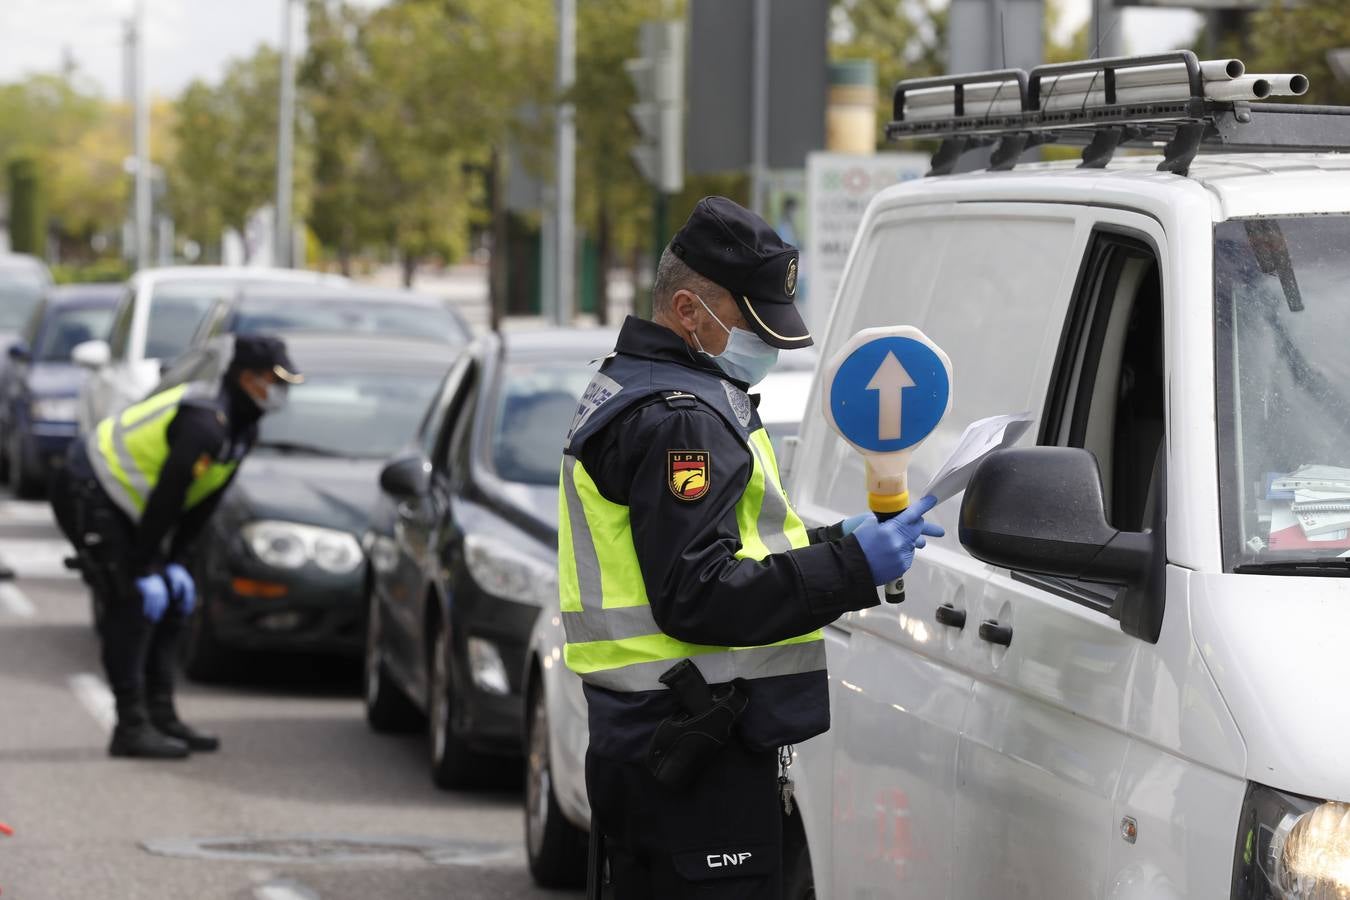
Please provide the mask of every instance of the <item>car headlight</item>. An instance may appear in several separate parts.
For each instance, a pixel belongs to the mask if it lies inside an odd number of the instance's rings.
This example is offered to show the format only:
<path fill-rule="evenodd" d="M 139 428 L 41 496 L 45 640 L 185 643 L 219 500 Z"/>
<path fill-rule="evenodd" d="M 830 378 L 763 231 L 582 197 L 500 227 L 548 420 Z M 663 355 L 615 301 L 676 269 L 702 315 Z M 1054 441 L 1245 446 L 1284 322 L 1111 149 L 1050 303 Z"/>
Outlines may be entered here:
<path fill-rule="evenodd" d="M 1324 802 L 1251 784 L 1243 808 L 1242 826 L 1239 830 L 1232 897 L 1244 900 L 1345 900 L 1350 897 L 1350 804 L 1342 802 Z"/>
<path fill-rule="evenodd" d="M 519 551 L 503 540 L 470 533 L 465 539 L 465 558 L 469 575 L 484 591 L 494 596 L 542 607 L 556 605 L 558 598 L 556 567 L 535 557 Z"/>
<path fill-rule="evenodd" d="M 260 520 L 244 526 L 242 534 L 248 547 L 259 560 L 273 567 L 283 569 L 298 569 L 310 562 L 332 574 L 347 574 L 356 569 L 364 559 L 361 548 L 354 535 L 337 530 L 273 520 Z"/>
<path fill-rule="evenodd" d="M 37 421 L 58 422 L 74 422 L 78 417 L 78 402 L 77 398 L 59 397 L 41 398 L 32 400 L 30 404 L 30 414 L 32 419 Z"/>

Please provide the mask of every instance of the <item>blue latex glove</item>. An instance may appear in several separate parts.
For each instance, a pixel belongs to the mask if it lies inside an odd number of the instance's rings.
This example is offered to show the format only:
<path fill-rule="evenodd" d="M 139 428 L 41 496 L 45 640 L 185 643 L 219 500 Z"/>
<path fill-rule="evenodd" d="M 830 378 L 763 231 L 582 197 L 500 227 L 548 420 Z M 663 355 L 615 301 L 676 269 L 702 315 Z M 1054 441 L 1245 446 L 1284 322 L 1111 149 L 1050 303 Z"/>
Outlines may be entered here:
<path fill-rule="evenodd" d="M 884 585 L 900 577 L 912 566 L 915 550 L 925 546 L 927 536 L 940 537 L 946 533 L 939 525 L 924 522 L 923 516 L 937 504 L 936 498 L 928 495 L 895 517 L 879 523 L 873 516 L 870 521 L 864 521 L 854 533 L 867 559 L 875 585 Z"/>
<path fill-rule="evenodd" d="M 195 583 L 189 572 L 182 565 L 175 563 L 170 563 L 164 570 L 165 580 L 172 598 L 179 608 L 183 615 L 190 615 L 195 606 Z"/>
<path fill-rule="evenodd" d="M 168 606 L 169 600 L 169 591 L 164 579 L 156 573 L 136 579 L 135 585 L 142 599 L 142 613 L 150 622 L 158 622 L 163 616 Z"/>
<path fill-rule="evenodd" d="M 871 513 L 864 513 L 849 517 L 840 523 L 844 536 L 850 535 L 861 525 L 867 520 L 876 517 Z"/>

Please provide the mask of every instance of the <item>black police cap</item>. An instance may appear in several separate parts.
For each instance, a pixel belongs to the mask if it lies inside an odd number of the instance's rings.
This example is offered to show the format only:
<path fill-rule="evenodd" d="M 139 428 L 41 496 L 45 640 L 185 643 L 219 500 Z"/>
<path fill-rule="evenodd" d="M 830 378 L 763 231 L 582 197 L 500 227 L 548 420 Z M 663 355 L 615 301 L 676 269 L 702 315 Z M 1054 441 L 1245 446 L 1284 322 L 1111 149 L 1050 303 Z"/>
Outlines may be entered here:
<path fill-rule="evenodd" d="M 692 269 L 730 292 L 750 327 L 766 342 L 781 349 L 793 349 L 811 346 L 813 340 L 795 304 L 798 276 L 798 250 L 786 242 L 759 216 L 724 197 L 712 196 L 701 199 L 689 218 L 672 240 L 671 251 Z"/>
<path fill-rule="evenodd" d="M 288 356 L 286 345 L 280 338 L 269 335 L 247 334 L 236 336 L 233 356 L 229 368 L 233 370 L 271 371 L 281 380 L 291 384 L 303 383 L 304 379 Z"/>

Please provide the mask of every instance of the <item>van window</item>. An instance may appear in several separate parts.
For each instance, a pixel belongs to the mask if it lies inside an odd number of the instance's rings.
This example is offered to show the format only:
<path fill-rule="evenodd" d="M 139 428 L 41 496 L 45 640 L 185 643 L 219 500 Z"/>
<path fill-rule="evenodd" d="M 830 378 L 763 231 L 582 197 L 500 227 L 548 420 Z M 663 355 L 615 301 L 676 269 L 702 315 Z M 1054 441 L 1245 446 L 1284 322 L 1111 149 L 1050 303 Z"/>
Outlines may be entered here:
<path fill-rule="evenodd" d="M 1118 529 L 1135 532 L 1147 527 L 1146 515 L 1164 432 L 1164 373 L 1161 283 L 1157 260 L 1149 245 L 1127 236 L 1101 231 L 1091 243 L 1061 349 L 1042 429 L 1041 443 L 1086 448 L 1095 455 L 1100 469 L 1108 521 Z"/>
<path fill-rule="evenodd" d="M 914 456 L 909 469 L 909 484 L 916 491 L 927 483 L 970 422 L 990 415 L 1040 410 L 1079 257 L 1075 250 L 1076 220 L 1057 210 L 1039 211 L 1029 205 L 1026 212 L 982 214 L 976 209 L 925 215 L 922 210 L 907 210 L 903 216 L 881 221 L 861 248 L 844 285 L 821 357 L 828 360 L 859 329 L 883 325 L 915 324 L 950 356 L 953 368 L 953 405 L 950 414 Z M 815 494 L 807 499 L 842 514 L 867 508 L 862 456 L 830 431 L 820 461 L 820 479 L 807 479 L 803 486 Z"/>
<path fill-rule="evenodd" d="M 1321 215 L 1229 220 L 1215 228 L 1216 371 L 1223 549 L 1227 566 L 1343 556 L 1350 550 L 1350 338 L 1345 289 L 1350 280 L 1350 216 Z"/>

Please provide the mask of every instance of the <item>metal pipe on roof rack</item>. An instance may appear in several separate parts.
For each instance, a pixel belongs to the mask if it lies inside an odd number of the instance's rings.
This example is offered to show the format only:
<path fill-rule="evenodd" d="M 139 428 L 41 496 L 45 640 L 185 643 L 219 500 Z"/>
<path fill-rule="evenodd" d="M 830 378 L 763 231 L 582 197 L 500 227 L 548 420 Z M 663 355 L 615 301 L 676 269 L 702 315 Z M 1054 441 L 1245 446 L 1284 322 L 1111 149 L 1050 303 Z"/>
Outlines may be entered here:
<path fill-rule="evenodd" d="M 966 101 L 965 108 L 965 117 L 979 117 L 1016 115 L 1023 112 L 1022 104 L 1020 99 L 978 102 Z M 955 117 L 954 105 L 950 102 L 946 104 L 914 107 L 906 106 L 905 121 L 920 121 L 935 120 Z"/>
<path fill-rule="evenodd" d="M 1250 101 L 1266 99 L 1273 91 L 1266 76 L 1244 76 L 1227 82 L 1212 82 L 1205 85 L 1205 98 L 1221 101 Z M 1184 83 L 1117 89 L 1115 106 L 1188 100 L 1190 97 L 1190 86 Z M 1095 90 L 1090 92 L 1066 93 L 1047 96 L 1042 105 L 1042 111 L 1053 112 L 1108 106 L 1105 90 Z"/>
<path fill-rule="evenodd" d="M 1265 74 L 1260 76 L 1268 82 L 1270 87 L 1270 96 L 1301 96 L 1307 93 L 1309 86 L 1309 79 L 1301 74 Z"/>
<path fill-rule="evenodd" d="M 1117 89 L 1138 88 L 1189 82 L 1185 65 L 1177 64 L 1160 64 L 1114 69 Z M 1082 72 L 1042 78 L 1040 92 L 1041 98 L 1060 93 L 1081 93 L 1086 91 L 1103 89 L 1105 77 L 1104 71 L 1092 72 Z M 1200 62 L 1200 70 L 1205 83 L 1231 81 L 1244 75 L 1246 67 L 1240 59 L 1226 59 Z"/>
<path fill-rule="evenodd" d="M 963 95 L 967 104 L 990 101 L 996 99 L 1020 99 L 1020 89 L 1017 81 L 1007 81 L 976 83 L 963 86 Z M 946 105 L 950 106 L 954 104 L 955 88 L 951 86 L 916 89 L 905 93 L 904 98 L 907 107 Z"/>

